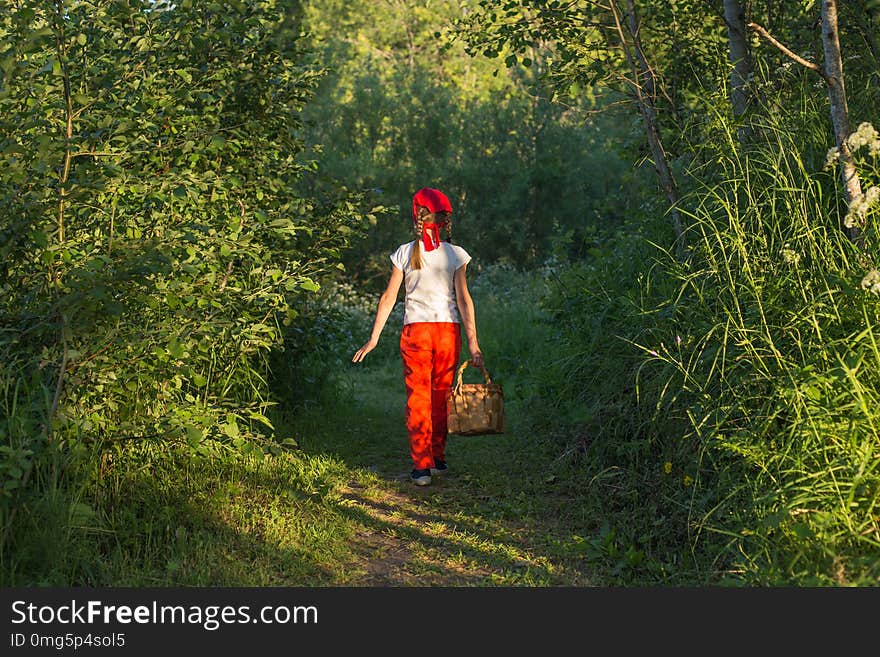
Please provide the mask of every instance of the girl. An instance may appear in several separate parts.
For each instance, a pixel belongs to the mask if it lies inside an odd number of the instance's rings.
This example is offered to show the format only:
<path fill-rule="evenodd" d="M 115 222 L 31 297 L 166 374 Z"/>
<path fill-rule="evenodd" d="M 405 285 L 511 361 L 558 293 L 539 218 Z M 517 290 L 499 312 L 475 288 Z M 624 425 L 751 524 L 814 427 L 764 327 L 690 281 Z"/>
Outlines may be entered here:
<path fill-rule="evenodd" d="M 352 361 L 358 363 L 375 348 L 388 317 L 396 302 L 400 284 L 405 283 L 405 309 L 400 343 L 406 391 L 405 417 L 413 466 L 411 480 L 421 487 L 431 483 L 431 476 L 445 473 L 449 469 L 444 457 L 447 435 L 446 396 L 452 385 L 461 350 L 461 325 L 463 323 L 473 366 L 483 368 L 483 357 L 478 344 L 473 300 L 467 287 L 466 269 L 471 257 L 463 248 L 441 240 L 440 231 L 444 227 L 450 240 L 452 207 L 447 196 L 437 189 L 423 188 L 414 195 L 412 205 L 415 240 L 401 245 L 390 257 L 393 265 L 389 282 L 379 301 L 370 338 L 355 354 Z"/>

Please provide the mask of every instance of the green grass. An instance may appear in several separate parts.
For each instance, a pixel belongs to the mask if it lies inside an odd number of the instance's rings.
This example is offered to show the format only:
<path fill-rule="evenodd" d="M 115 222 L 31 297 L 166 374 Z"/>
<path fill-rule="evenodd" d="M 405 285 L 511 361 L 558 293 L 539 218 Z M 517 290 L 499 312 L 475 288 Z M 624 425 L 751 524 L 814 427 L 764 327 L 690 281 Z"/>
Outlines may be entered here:
<path fill-rule="evenodd" d="M 552 376 L 541 395 L 564 409 L 584 408 L 581 431 L 588 437 L 584 473 L 614 473 L 614 485 L 595 488 L 602 516 L 645 554 L 642 581 L 691 584 L 819 586 L 875 586 L 880 579 L 880 529 L 877 522 L 878 335 L 880 300 L 859 283 L 871 267 L 841 232 L 833 174 L 821 171 L 823 149 L 810 152 L 780 125 L 763 125 L 764 139 L 740 154 L 717 138 L 705 144 L 702 170 L 691 171 L 680 211 L 688 218 L 688 259 L 681 261 L 644 240 L 611 239 L 588 260 L 571 268 L 551 304 L 564 331 Z M 581 441 L 573 414 L 565 419 L 573 448 Z M 871 223 L 865 236 L 871 253 L 876 251 L 876 231 Z M 632 233 L 645 229 L 640 217 Z M 662 235 L 654 225 L 648 235 Z"/>
<path fill-rule="evenodd" d="M 331 423 L 321 407 L 300 417 L 296 428 L 305 451 L 320 450 L 344 463 L 354 472 L 372 474 L 375 484 L 365 490 L 377 492 L 389 507 L 380 511 L 382 533 L 390 532 L 402 540 L 411 561 L 401 573 L 403 583 L 416 584 L 422 581 L 451 584 L 524 585 L 584 584 L 588 580 L 583 563 L 566 563 L 564 551 L 554 550 L 553 545 L 565 545 L 570 529 L 557 522 L 557 515 L 547 513 L 557 499 L 551 476 L 553 456 L 548 443 L 520 428 L 521 401 L 511 394 L 506 397 L 507 434 L 492 436 L 450 436 L 446 453 L 452 471 L 434 479 L 430 487 L 416 488 L 408 480 L 411 465 L 403 416 L 404 394 L 401 365 L 397 361 L 368 362 L 338 375 L 348 395 L 336 407 Z M 375 515 L 375 509 L 364 508 L 359 501 L 352 502 L 363 512 Z"/>
<path fill-rule="evenodd" d="M 103 459 L 101 477 L 90 498 L 45 497 L 22 512 L 24 544 L 13 544 L 15 570 L 6 574 L 6 585 L 239 586 L 408 585 L 527 585 L 586 584 L 585 564 L 561 548 L 567 541 L 566 529 L 544 513 L 548 499 L 528 460 L 510 455 L 529 446 L 527 437 L 507 436 L 453 440 L 448 455 L 454 471 L 422 490 L 409 484 L 404 437 L 382 400 L 395 401 L 391 394 L 355 403 L 329 423 L 326 415 L 305 420 L 310 429 L 302 450 L 261 458 L 231 456 L 210 458 L 172 450 L 136 448 L 121 450 Z M 388 374 L 360 381 L 379 386 Z"/>
<path fill-rule="evenodd" d="M 18 512 L 1 554 L 3 585 L 246 586 L 519 586 L 870 585 L 876 582 L 876 317 L 876 301 L 854 288 L 827 294 L 833 276 L 821 250 L 784 235 L 775 241 L 794 245 L 813 265 L 795 270 L 762 242 L 766 232 L 745 243 L 747 218 L 733 217 L 735 231 L 724 230 L 711 206 L 694 217 L 703 234 L 705 255 L 689 268 L 663 262 L 645 241 L 624 240 L 601 246 L 593 262 L 568 272 L 518 272 L 506 267 L 488 267 L 472 282 L 482 349 L 492 378 L 504 386 L 507 416 L 505 435 L 448 438 L 450 472 L 423 489 L 410 484 L 402 372 L 397 346 L 400 317 L 393 314 L 377 349 L 356 366 L 349 359 L 371 327 L 370 301 L 329 294 L 307 341 L 275 354 L 268 387 L 277 404 L 270 411 L 280 447 L 268 451 L 207 442 L 197 449 L 168 443 L 129 441 L 112 446 L 41 451 L 28 489 L 6 497 L 3 519 L 9 519 L 10 499 Z M 7 391 L 5 407 L 19 438 L 38 422 L 24 419 L 20 393 Z M 814 237 L 807 217 L 787 229 Z M 851 327 L 861 317 L 867 328 L 856 341 Z"/>
<path fill-rule="evenodd" d="M 514 586 L 583 586 L 602 582 L 594 567 L 607 551 L 605 530 L 591 518 L 589 490 L 561 484 L 569 470 L 553 440 L 528 428 L 524 422 L 530 400 L 529 368 L 511 368 L 515 355 L 492 344 L 501 327 L 529 341 L 548 329 L 535 305 L 511 305 L 509 297 L 486 295 L 478 313 L 483 313 L 487 363 L 506 391 L 507 434 L 477 437 L 450 436 L 447 456 L 452 471 L 422 489 L 409 483 L 410 462 L 403 414 L 404 394 L 401 365 L 394 349 L 398 327 L 389 326 L 382 346 L 362 365 L 351 365 L 348 346 L 321 387 L 299 395 L 300 406 L 274 412 L 279 438 L 294 437 L 299 447 L 266 455 L 221 449 L 196 451 L 160 443 L 127 443 L 93 454 L 65 454 L 68 483 L 22 499 L 17 523 L 5 548 L 3 585 L 226 586 L 383 586 L 387 585 Z"/>

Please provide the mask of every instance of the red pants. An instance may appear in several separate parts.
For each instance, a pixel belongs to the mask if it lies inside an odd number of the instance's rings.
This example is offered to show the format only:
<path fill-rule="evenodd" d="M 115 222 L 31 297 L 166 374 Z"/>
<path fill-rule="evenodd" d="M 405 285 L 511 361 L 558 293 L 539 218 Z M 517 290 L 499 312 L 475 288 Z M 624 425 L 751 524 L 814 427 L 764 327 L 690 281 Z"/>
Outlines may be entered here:
<path fill-rule="evenodd" d="M 432 468 L 435 459 L 444 459 L 447 436 L 446 394 L 451 389 L 461 350 L 461 336 L 459 323 L 419 322 L 404 325 L 400 340 L 400 347 L 404 369 L 404 380 L 407 392 L 405 415 L 414 470 Z"/>

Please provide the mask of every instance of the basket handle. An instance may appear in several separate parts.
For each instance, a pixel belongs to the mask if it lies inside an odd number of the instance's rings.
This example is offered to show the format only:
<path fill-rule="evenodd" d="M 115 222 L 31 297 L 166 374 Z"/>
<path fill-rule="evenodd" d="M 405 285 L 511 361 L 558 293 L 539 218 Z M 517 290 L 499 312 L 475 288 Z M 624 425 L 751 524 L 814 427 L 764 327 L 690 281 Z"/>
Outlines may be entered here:
<path fill-rule="evenodd" d="M 458 389 L 463 385 L 462 377 L 465 369 L 471 364 L 471 360 L 465 360 L 460 366 L 458 370 L 457 377 L 457 382 L 455 388 Z M 484 366 L 479 366 L 482 371 L 486 385 L 491 384 L 491 379 L 488 372 Z"/>

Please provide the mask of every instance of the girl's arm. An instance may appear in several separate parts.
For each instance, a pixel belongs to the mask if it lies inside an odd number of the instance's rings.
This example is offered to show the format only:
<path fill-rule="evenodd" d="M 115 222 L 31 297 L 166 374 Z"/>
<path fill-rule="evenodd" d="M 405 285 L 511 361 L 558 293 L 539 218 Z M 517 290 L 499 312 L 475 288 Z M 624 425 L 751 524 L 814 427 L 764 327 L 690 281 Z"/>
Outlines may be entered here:
<path fill-rule="evenodd" d="M 474 304 L 467 285 L 466 272 L 467 264 L 455 271 L 454 280 L 456 299 L 467 341 L 472 363 L 475 367 L 483 367 L 483 357 L 478 342 Z"/>
<path fill-rule="evenodd" d="M 398 291 L 403 280 L 403 272 L 394 266 L 386 289 L 380 297 L 370 338 L 355 354 L 351 361 L 356 363 L 363 361 L 364 357 L 377 346 L 381 333 L 390 314 L 397 300 Z"/>

